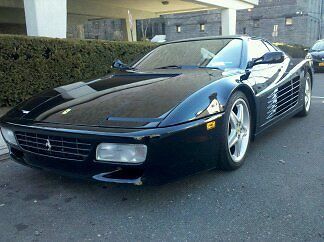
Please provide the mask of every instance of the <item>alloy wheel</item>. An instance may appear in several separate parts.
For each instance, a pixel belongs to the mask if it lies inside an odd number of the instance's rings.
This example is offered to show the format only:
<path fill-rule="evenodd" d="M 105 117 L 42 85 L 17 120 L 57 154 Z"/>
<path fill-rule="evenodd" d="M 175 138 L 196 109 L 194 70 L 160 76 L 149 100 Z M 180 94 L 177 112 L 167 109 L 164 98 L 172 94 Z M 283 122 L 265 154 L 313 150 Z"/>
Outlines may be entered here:
<path fill-rule="evenodd" d="M 248 106 L 245 100 L 239 97 L 235 102 L 232 107 L 228 123 L 228 149 L 231 157 L 234 162 L 240 162 L 244 157 L 248 147 L 250 134 L 250 114 Z"/>
<path fill-rule="evenodd" d="M 311 79 L 309 75 L 306 76 L 305 94 L 305 107 L 307 113 L 310 109 L 311 103 Z"/>

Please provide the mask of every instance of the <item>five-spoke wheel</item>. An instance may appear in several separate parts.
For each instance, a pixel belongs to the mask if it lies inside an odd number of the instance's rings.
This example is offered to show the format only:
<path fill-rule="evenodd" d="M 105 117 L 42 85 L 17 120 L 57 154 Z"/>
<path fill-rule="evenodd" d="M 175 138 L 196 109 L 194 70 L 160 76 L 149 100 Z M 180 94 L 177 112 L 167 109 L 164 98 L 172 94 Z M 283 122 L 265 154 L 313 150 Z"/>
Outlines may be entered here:
<path fill-rule="evenodd" d="M 311 104 L 311 79 L 309 74 L 307 75 L 306 75 L 305 92 L 305 107 L 307 112 L 309 111 Z"/>
<path fill-rule="evenodd" d="M 308 71 L 305 75 L 305 81 L 304 98 L 304 103 L 303 108 L 301 112 L 296 115 L 299 116 L 303 117 L 307 116 L 310 110 L 311 106 L 312 87 L 312 81 L 311 76 L 309 72 Z"/>
<path fill-rule="evenodd" d="M 247 103 L 241 98 L 240 98 L 235 101 L 232 107 L 228 124 L 228 148 L 231 156 L 234 162 L 240 162 L 245 155 L 248 146 L 250 133 L 250 115 Z"/>
<path fill-rule="evenodd" d="M 243 164 L 249 145 L 251 133 L 252 121 L 249 101 L 244 93 L 239 91 L 234 93 L 229 101 L 225 111 L 223 131 L 224 132 L 222 137 L 221 144 L 220 159 L 218 160 L 220 168 L 227 170 L 233 170 L 239 168 Z"/>

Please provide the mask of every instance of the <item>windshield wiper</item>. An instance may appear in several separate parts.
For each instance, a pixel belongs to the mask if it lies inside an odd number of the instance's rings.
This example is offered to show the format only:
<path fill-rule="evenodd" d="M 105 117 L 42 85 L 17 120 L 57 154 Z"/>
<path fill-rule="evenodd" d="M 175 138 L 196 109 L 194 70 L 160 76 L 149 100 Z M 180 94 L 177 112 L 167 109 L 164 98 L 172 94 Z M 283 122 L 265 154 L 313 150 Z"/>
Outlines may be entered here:
<path fill-rule="evenodd" d="M 168 65 L 170 66 L 165 66 L 154 68 L 157 69 L 182 69 L 182 66 L 176 65 Z"/>
<path fill-rule="evenodd" d="M 203 69 L 215 69 L 223 71 L 225 70 L 219 67 L 212 67 L 202 66 L 198 66 L 198 68 Z"/>
<path fill-rule="evenodd" d="M 170 66 L 165 66 L 154 68 L 157 69 L 191 69 L 195 68 L 206 69 L 212 69 L 223 70 L 222 68 L 218 67 L 214 67 L 198 66 L 186 66 L 172 65 L 168 65 Z"/>

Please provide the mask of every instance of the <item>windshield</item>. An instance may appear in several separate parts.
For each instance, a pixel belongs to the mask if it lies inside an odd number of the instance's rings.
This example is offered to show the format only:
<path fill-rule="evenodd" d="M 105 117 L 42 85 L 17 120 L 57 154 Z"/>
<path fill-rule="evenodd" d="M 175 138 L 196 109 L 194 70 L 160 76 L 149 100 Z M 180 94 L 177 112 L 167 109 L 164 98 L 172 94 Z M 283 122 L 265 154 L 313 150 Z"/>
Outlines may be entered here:
<path fill-rule="evenodd" d="M 232 68 L 239 68 L 241 63 L 242 45 L 242 39 L 216 39 L 212 40 L 202 40 L 173 43 L 160 46 L 155 49 L 132 66 L 135 68 L 141 70 L 149 70 L 163 68 L 174 68 L 193 67 L 225 69 Z"/>
<path fill-rule="evenodd" d="M 323 51 L 324 49 L 324 41 L 319 42 L 315 43 L 315 44 L 311 49 L 311 51 Z"/>

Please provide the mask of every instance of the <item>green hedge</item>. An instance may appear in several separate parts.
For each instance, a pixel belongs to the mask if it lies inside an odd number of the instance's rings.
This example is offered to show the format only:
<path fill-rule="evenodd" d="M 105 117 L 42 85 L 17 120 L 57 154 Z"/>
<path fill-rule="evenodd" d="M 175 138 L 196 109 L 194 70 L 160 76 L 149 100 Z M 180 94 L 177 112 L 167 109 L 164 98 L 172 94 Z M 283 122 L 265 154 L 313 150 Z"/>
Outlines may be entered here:
<path fill-rule="evenodd" d="M 119 58 L 127 63 L 152 49 L 154 45 L 147 43 L 113 42 L 109 41 L 91 41 L 67 39 L 67 40 L 44 38 L 7 35 L 0 35 L 0 106 L 12 106 L 22 101 L 27 99 L 33 95 L 47 89 L 75 82 L 98 77 L 111 72 L 111 64 L 115 58 Z"/>
<path fill-rule="evenodd" d="M 305 47 L 300 45 L 296 45 L 283 43 L 274 43 L 274 45 L 275 45 L 281 49 L 281 50 L 285 52 L 293 58 L 305 58 L 307 51 L 305 51 Z"/>

